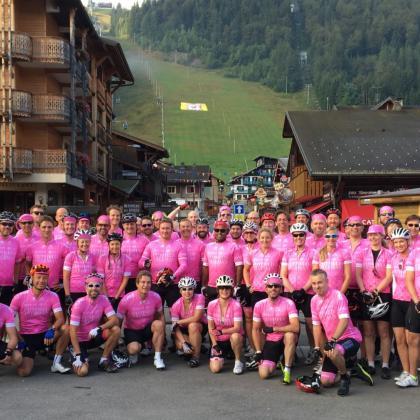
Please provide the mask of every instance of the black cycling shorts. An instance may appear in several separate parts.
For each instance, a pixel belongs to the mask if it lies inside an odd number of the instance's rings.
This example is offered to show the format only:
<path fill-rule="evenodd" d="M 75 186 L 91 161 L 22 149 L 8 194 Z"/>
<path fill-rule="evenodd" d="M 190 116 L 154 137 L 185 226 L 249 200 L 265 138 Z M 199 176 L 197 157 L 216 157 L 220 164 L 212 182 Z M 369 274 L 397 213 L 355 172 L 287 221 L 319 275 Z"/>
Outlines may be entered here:
<path fill-rule="evenodd" d="M 22 352 L 22 356 L 25 357 L 34 359 L 37 351 L 41 350 L 45 350 L 44 337 L 46 331 L 40 333 L 34 334 L 22 334 L 22 337 L 25 343 L 25 348 Z"/>
<path fill-rule="evenodd" d="M 131 329 L 125 328 L 124 331 L 124 340 L 126 345 L 127 345 L 132 342 L 144 343 L 152 339 L 153 334 L 151 328 L 151 324 L 148 324 L 145 328 L 138 330 Z"/>
<path fill-rule="evenodd" d="M 206 301 L 209 302 L 214 300 L 218 298 L 218 289 L 215 287 L 206 286 Z"/>
<path fill-rule="evenodd" d="M 239 289 L 236 295 L 236 299 L 240 302 L 243 307 L 247 308 L 251 307 L 251 294 L 249 291 L 248 287 L 244 284 L 242 284 Z"/>
<path fill-rule="evenodd" d="M 409 301 L 393 300 L 392 303 L 390 319 L 391 317 L 391 326 L 394 328 L 406 328 L 406 318 L 410 303 Z"/>
<path fill-rule="evenodd" d="M 160 295 L 162 302 L 163 306 L 166 303 L 169 308 L 180 298 L 180 294 L 179 289 L 177 284 L 170 284 L 170 285 L 166 287 L 162 285 L 158 285 L 154 284 L 152 286 L 152 290 Z"/>
<path fill-rule="evenodd" d="M 83 363 L 87 361 L 88 357 L 88 350 L 97 348 L 101 346 L 101 345 L 105 343 L 105 339 L 103 338 L 102 334 L 98 334 L 95 338 L 93 338 L 88 341 L 83 341 L 79 342 L 79 344 L 81 352 L 81 360 Z"/>
<path fill-rule="evenodd" d="M 355 340 L 351 338 L 336 341 L 338 345 L 339 343 L 344 349 L 344 358 L 346 362 L 346 367 L 350 367 L 348 363 L 351 360 L 356 356 L 358 351 L 360 347 L 360 343 Z M 322 367 L 322 371 L 324 372 L 337 373 L 338 370 L 331 360 L 331 359 L 325 356 Z"/>
<path fill-rule="evenodd" d="M 385 315 L 379 318 L 372 320 L 369 315 L 368 310 L 368 305 L 364 304 L 362 304 L 362 310 L 361 319 L 365 321 L 370 321 L 368 320 L 377 321 L 381 321 L 390 322 L 391 314 L 391 310 L 392 306 L 391 301 L 391 293 L 378 293 L 381 298 L 383 303 L 389 302 L 391 306 L 391 307 Z"/>
<path fill-rule="evenodd" d="M 410 302 L 409 308 L 408 308 L 406 316 L 406 328 L 409 332 L 414 333 L 420 334 L 420 314 L 416 312 L 415 306 L 413 302 Z"/>
<path fill-rule="evenodd" d="M 217 344 L 220 348 L 222 352 L 222 355 L 219 357 L 223 359 L 228 358 L 228 359 L 232 358 L 232 355 L 234 355 L 233 350 L 229 339 L 225 341 L 217 341 Z"/>
<path fill-rule="evenodd" d="M 267 298 L 268 296 L 266 292 L 254 291 L 251 295 L 251 305 L 253 309 L 257 303 L 262 300 Z"/>
<path fill-rule="evenodd" d="M 288 298 L 292 300 L 295 304 L 298 311 L 301 310 L 305 318 L 310 318 L 312 317 L 311 310 L 311 301 L 314 295 L 309 294 L 305 292 L 305 298 L 303 302 L 301 303 L 297 303 L 293 300 L 292 295 L 292 293 L 286 292 L 283 295 Z"/>
<path fill-rule="evenodd" d="M 126 294 L 133 291 L 137 290 L 136 281 L 136 277 L 130 277 L 128 280 L 127 284 L 125 288 L 125 292 Z"/>
<path fill-rule="evenodd" d="M 8 306 L 10 306 L 10 304 L 14 295 L 14 292 L 15 286 L 0 286 L 0 303 L 2 303 Z"/>
<path fill-rule="evenodd" d="M 360 298 L 360 290 L 358 289 L 350 289 L 350 288 L 346 291 L 345 295 L 348 301 L 348 305 L 351 319 L 354 320 L 358 320 L 361 318 L 362 310 L 362 304 Z"/>
<path fill-rule="evenodd" d="M 271 361 L 277 364 L 280 358 L 284 353 L 284 344 L 283 340 L 280 340 L 276 341 L 266 341 L 263 348 L 262 353 L 262 359 L 265 360 Z"/>

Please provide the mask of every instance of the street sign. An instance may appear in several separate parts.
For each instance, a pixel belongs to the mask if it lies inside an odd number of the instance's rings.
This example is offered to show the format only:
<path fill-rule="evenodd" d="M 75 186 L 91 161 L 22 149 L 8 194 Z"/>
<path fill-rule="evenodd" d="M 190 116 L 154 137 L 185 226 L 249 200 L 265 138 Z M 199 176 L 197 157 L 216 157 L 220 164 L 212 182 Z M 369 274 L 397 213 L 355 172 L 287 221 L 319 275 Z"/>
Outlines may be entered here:
<path fill-rule="evenodd" d="M 241 204 L 234 204 L 233 209 L 234 218 L 237 219 L 244 221 L 245 219 L 245 206 Z"/>

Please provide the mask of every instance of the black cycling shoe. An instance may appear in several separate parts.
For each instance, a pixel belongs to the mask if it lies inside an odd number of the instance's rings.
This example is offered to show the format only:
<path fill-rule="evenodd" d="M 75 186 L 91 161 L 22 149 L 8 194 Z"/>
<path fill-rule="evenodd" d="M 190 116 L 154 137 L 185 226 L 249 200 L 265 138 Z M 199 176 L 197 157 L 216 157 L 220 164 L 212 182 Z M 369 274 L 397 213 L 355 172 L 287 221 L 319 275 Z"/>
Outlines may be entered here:
<path fill-rule="evenodd" d="M 376 373 L 376 368 L 371 366 L 367 366 L 367 369 L 366 369 L 369 374 L 371 375 L 375 375 Z"/>
<path fill-rule="evenodd" d="M 341 375 L 340 383 L 339 384 L 339 388 L 337 392 L 337 395 L 341 396 L 345 396 L 349 394 L 350 384 L 350 378 L 347 374 L 345 375 Z"/>
<path fill-rule="evenodd" d="M 381 378 L 387 380 L 391 379 L 391 369 L 388 367 L 382 367 L 381 376 Z"/>
<path fill-rule="evenodd" d="M 374 385 L 374 381 L 372 377 L 367 370 L 368 369 L 361 364 L 357 362 L 355 366 L 351 371 L 351 376 L 357 377 L 358 378 L 372 386 Z"/>
<path fill-rule="evenodd" d="M 192 358 L 188 361 L 188 365 L 192 368 L 200 366 L 200 361 L 197 359 L 193 357 L 190 357 Z"/>
<path fill-rule="evenodd" d="M 105 372 L 110 373 L 114 373 L 118 372 L 118 369 L 116 365 L 108 360 L 101 362 L 98 365 L 98 369 L 102 370 Z"/>

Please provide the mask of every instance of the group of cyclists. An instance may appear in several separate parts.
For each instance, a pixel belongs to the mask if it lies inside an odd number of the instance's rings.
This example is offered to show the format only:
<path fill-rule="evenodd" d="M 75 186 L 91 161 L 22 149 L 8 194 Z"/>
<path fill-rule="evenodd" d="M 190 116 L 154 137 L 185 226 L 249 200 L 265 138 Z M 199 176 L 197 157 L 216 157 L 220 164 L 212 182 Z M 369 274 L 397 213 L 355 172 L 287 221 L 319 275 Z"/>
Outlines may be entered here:
<path fill-rule="evenodd" d="M 29 213 L 18 216 L 6 211 L 0 212 L 0 316 L 0 364 L 16 366 L 18 376 L 28 376 L 32 372 L 36 355 L 45 351 L 52 355 L 51 371 L 86 376 L 90 369 L 89 350 L 99 348 L 102 352 L 98 367 L 106 372 L 115 372 L 122 367 L 137 365 L 140 355 L 154 354 L 154 367 L 165 370 L 164 349 L 172 344 L 173 350 L 186 359 L 191 368 L 199 367 L 208 342 L 209 368 L 212 373 L 222 372 L 228 359 L 233 359 L 233 373 L 239 375 L 246 369 L 257 370 L 262 380 L 272 376 L 278 367 L 282 370 L 283 384 L 291 384 L 291 369 L 296 364 L 300 330 L 299 312 L 303 319 L 310 347 L 304 362 L 314 367 L 312 375 L 296 377 L 296 386 L 307 393 L 338 383 L 338 396 L 349 394 L 351 374 L 372 385 L 378 367 L 383 380 L 391 380 L 391 364 L 397 359 L 402 371 L 394 380 L 399 388 L 418 386 L 418 366 L 420 343 L 420 217 L 414 214 L 401 222 L 390 206 L 379 209 L 379 223 L 367 226 L 359 215 L 354 215 L 342 221 L 339 209 L 330 209 L 324 214 L 311 214 L 305 209 L 295 210 L 293 222 L 286 211 L 260 213 L 252 210 L 244 222 L 232 218 L 230 206 L 222 206 L 211 231 L 209 221 L 193 211 L 177 222 L 177 213 L 186 206 L 178 207 L 168 215 L 156 210 L 151 217 L 124 213 L 114 204 L 94 222 L 88 214 L 73 215 L 64 208 L 57 209 L 54 221 L 41 205 L 33 205 Z M 67 350 L 71 357 L 71 369 L 62 360 Z"/>

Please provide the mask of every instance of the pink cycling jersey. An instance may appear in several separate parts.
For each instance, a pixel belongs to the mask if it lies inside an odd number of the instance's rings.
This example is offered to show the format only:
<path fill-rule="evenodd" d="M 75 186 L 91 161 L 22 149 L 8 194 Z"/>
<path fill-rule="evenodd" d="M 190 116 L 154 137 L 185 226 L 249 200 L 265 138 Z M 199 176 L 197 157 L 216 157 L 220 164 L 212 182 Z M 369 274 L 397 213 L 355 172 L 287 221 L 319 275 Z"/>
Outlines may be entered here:
<path fill-rule="evenodd" d="M 184 299 L 181 297 L 175 302 L 171 308 L 171 316 L 172 322 L 174 322 L 194 316 L 194 312 L 197 310 L 205 310 L 205 297 L 200 294 L 194 294 L 194 295 L 187 311 L 184 304 Z M 202 323 L 207 324 L 207 318 L 204 312 L 200 320 Z"/>
<path fill-rule="evenodd" d="M 100 325 L 104 315 L 108 318 L 116 314 L 115 313 L 107 297 L 103 295 L 98 295 L 96 299 L 92 299 L 87 296 L 78 299 L 72 306 L 70 324 L 77 327 L 77 337 L 80 342 L 85 342 L 90 340 L 89 332 Z"/>
<path fill-rule="evenodd" d="M 234 239 L 230 236 L 228 236 L 226 240 L 230 242 L 232 242 L 236 244 L 237 246 L 241 247 L 245 245 L 246 244 L 245 240 L 241 237 L 237 239 Z"/>
<path fill-rule="evenodd" d="M 32 289 L 18 293 L 12 300 L 10 307 L 15 314 L 18 314 L 19 318 L 19 328 L 20 334 L 36 334 L 44 332 L 48 330 L 52 324 L 52 318 L 54 313 L 62 312 L 62 310 L 59 298 L 57 294 L 48 290 L 43 290 L 38 297 L 35 296 Z"/>
<path fill-rule="evenodd" d="M 204 250 L 205 245 L 200 241 L 194 238 L 191 238 L 187 240 L 183 239 L 179 239 L 178 242 L 182 244 L 186 253 L 187 259 L 187 265 L 183 275 L 184 276 L 193 277 L 198 283 L 201 279 L 201 264 L 203 256 Z"/>
<path fill-rule="evenodd" d="M 206 245 L 209 243 L 214 242 L 214 238 L 209 234 L 203 239 L 199 238 L 196 234 L 193 234 L 194 239 L 195 238 Z"/>
<path fill-rule="evenodd" d="M 157 273 L 164 268 L 170 268 L 176 277 L 175 284 L 177 284 L 179 280 L 184 274 L 187 267 L 187 256 L 183 246 L 179 242 L 170 240 L 166 241 L 159 239 L 158 240 L 150 242 L 145 249 L 139 263 L 140 268 L 142 268 L 147 258 L 151 261 L 151 270 L 153 284 L 157 282 Z"/>
<path fill-rule="evenodd" d="M 287 234 L 277 234 L 274 238 L 272 242 L 272 246 L 280 251 L 284 252 L 288 249 L 294 248 L 294 243 L 292 235 L 289 233 L 285 233 Z"/>
<path fill-rule="evenodd" d="M 64 232 L 60 226 L 56 226 L 53 231 L 53 236 L 55 240 L 61 240 L 65 237 L 65 233 Z"/>
<path fill-rule="evenodd" d="M 242 322 L 242 309 L 240 303 L 232 298 L 229 298 L 226 310 L 224 316 L 222 316 L 219 299 L 213 300 L 208 304 L 207 315 L 208 320 L 212 320 L 214 322 L 215 328 L 219 330 L 226 329 L 234 327 L 234 322 Z M 226 341 L 230 339 L 230 334 L 224 334 L 217 337 L 217 341 Z M 242 328 L 240 333 L 243 333 Z"/>
<path fill-rule="evenodd" d="M 171 234 L 170 241 L 175 241 L 179 239 L 180 237 L 178 233 L 174 231 Z M 161 239 L 161 237 L 159 231 L 155 232 L 154 232 L 152 236 L 152 241 Z"/>
<path fill-rule="evenodd" d="M 5 239 L 0 236 L 0 268 L 1 266 L 0 275 L 0 286 L 14 286 L 14 274 L 15 264 L 20 262 L 23 258 L 23 254 L 20 248 L 19 242 L 15 237 L 9 236 Z"/>
<path fill-rule="evenodd" d="M 387 249 L 381 248 L 375 264 L 371 248 L 369 247 L 357 254 L 356 264 L 356 268 L 362 268 L 362 278 L 365 289 L 370 292 L 374 291 L 379 283 L 383 280 L 386 275 L 386 270 L 392 267 L 390 262 L 391 254 Z M 390 286 L 387 286 L 382 292 L 389 293 L 390 291 Z"/>
<path fill-rule="evenodd" d="M 4 327 L 9 328 L 15 327 L 15 322 L 13 312 L 7 305 L 3 304 L 0 303 L 0 330 L 1 332 Z"/>
<path fill-rule="evenodd" d="M 61 241 L 63 245 L 66 249 L 67 250 L 67 254 L 69 254 L 69 253 L 77 250 L 77 242 L 71 238 L 69 239 L 66 235 Z"/>
<path fill-rule="evenodd" d="M 267 274 L 272 273 L 279 273 L 282 259 L 284 253 L 270 246 L 264 253 L 261 249 L 257 249 L 247 254 L 244 263 L 246 265 L 251 266 L 250 272 L 251 284 L 254 291 L 265 292 L 265 286 L 264 279 Z"/>
<path fill-rule="evenodd" d="M 274 301 L 268 298 L 262 300 L 257 303 L 254 308 L 253 321 L 261 323 L 267 327 L 283 327 L 289 324 L 290 319 L 297 318 L 298 314 L 296 307 L 293 301 L 287 298 L 279 296 Z M 282 340 L 284 336 L 284 332 L 274 332 L 266 335 L 266 339 L 269 341 L 277 341 Z"/>
<path fill-rule="evenodd" d="M 133 291 L 124 296 L 118 306 L 118 317 L 121 319 L 125 319 L 125 327 L 134 330 L 142 330 L 148 325 L 152 323 L 155 318 L 155 315 L 163 311 L 162 302 L 160 296 L 156 293 L 150 290 L 144 300 L 137 291 Z"/>
<path fill-rule="evenodd" d="M 86 256 L 81 256 L 79 251 L 73 251 L 66 256 L 64 261 L 63 270 L 70 272 L 70 293 L 85 293 L 85 281 L 88 275 L 96 270 L 97 261 L 96 257 L 89 252 Z"/>
<path fill-rule="evenodd" d="M 209 274 L 208 286 L 212 287 L 216 287 L 217 278 L 224 274 L 235 278 L 235 267 L 238 266 L 243 265 L 242 251 L 237 245 L 232 242 L 225 241 L 223 242 L 215 242 L 207 244 L 204 250 L 203 259 L 203 266 L 208 266 Z"/>
<path fill-rule="evenodd" d="M 406 266 L 409 255 L 404 257 L 399 253 L 392 255 L 390 263 L 392 268 L 393 279 L 392 288 L 392 293 L 393 299 L 408 302 L 412 300 L 405 284 L 406 270 Z"/>
<path fill-rule="evenodd" d="M 111 228 L 109 230 L 109 234 L 116 233 L 120 235 L 123 235 L 123 229 L 119 227 L 113 228 L 111 225 Z"/>
<path fill-rule="evenodd" d="M 338 325 L 341 319 L 348 319 L 348 324 L 343 334 L 339 337 L 334 337 L 339 340 L 343 340 L 349 338 L 353 339 L 360 343 L 363 340 L 360 332 L 353 324 L 350 318 L 348 304 L 346 297 L 338 290 L 329 288 L 325 296 L 315 295 L 311 301 L 312 324 L 322 326 L 328 340 L 331 340 L 334 336 Z"/>
<path fill-rule="evenodd" d="M 32 263 L 32 265 L 43 264 L 49 267 L 48 287 L 52 288 L 56 287 L 62 277 L 63 262 L 67 252 L 61 241 L 57 240 L 51 240 L 46 242 L 42 239 L 33 244 L 28 249 L 26 255 L 26 260 Z"/>
<path fill-rule="evenodd" d="M 365 239 L 361 239 L 353 248 L 350 240 L 346 240 L 341 243 L 340 247 L 350 252 L 352 262 L 351 271 L 351 279 L 349 287 L 351 289 L 358 289 L 357 281 L 356 276 L 356 262 L 358 253 L 362 252 L 365 248 L 370 246 L 370 242 Z"/>
<path fill-rule="evenodd" d="M 16 239 L 18 240 L 22 257 L 26 256 L 27 251 L 32 244 L 39 240 L 39 237 L 35 237 L 32 235 L 28 237 L 26 236 L 22 233 L 20 236 L 16 235 Z M 25 265 L 23 262 L 20 266 L 20 268 L 18 276 L 19 279 L 23 279 L 25 277 L 26 273 Z M 22 232 L 21 230 L 17 233 Z"/>
<path fill-rule="evenodd" d="M 105 239 L 102 240 L 100 236 L 99 237 L 97 233 L 91 237 L 90 249 L 89 247 L 90 252 L 98 258 L 104 255 L 108 255 L 109 251 L 109 248 L 107 240 Z"/>
<path fill-rule="evenodd" d="M 145 248 L 150 241 L 144 236 L 137 236 L 131 237 L 127 235 L 124 235 L 124 239 L 121 246 L 121 252 L 129 258 L 129 266 L 128 271 L 131 273 L 130 276 L 136 278 L 139 271 L 138 264 Z"/>
<path fill-rule="evenodd" d="M 107 296 L 112 298 L 115 297 L 121 284 L 124 277 L 130 277 L 131 275 L 130 267 L 131 263 L 130 259 L 125 255 L 121 255 L 120 257 L 114 258 L 110 255 L 100 257 L 97 264 L 97 272 L 104 275 L 104 282 L 107 294 Z M 120 297 L 124 295 L 123 291 L 120 296 Z"/>
<path fill-rule="evenodd" d="M 409 271 L 414 272 L 414 284 L 416 291 L 418 297 L 420 298 L 420 248 L 417 248 L 411 252 L 407 260 L 406 265 L 406 270 Z"/>
<path fill-rule="evenodd" d="M 344 265 L 351 265 L 352 263 L 350 252 L 344 248 L 337 248 L 331 252 L 327 252 L 326 259 L 323 261 L 320 260 L 319 250 L 314 253 L 313 264 L 319 265 L 319 268 L 327 272 L 328 280 L 329 287 L 334 289 L 341 290 L 343 284 L 344 278 Z"/>
<path fill-rule="evenodd" d="M 286 290 L 287 292 L 291 292 L 294 290 L 298 290 L 303 288 L 310 278 L 310 274 L 312 270 L 312 263 L 315 250 L 305 246 L 303 250 L 299 256 L 296 248 L 290 249 L 286 251 L 283 257 L 282 264 L 281 262 L 282 267 L 287 267 L 288 273 L 287 277 L 289 281 L 293 287 L 293 290 Z M 306 292 L 309 294 L 314 294 L 312 287 Z"/>
<path fill-rule="evenodd" d="M 321 249 L 325 246 L 326 246 L 326 240 L 324 236 L 318 237 L 315 235 L 313 235 L 309 237 L 307 235 L 307 238 L 305 244 L 308 248 L 310 248 L 314 249 L 318 251 Z"/>
<path fill-rule="evenodd" d="M 31 237 L 35 239 L 33 240 L 39 240 L 40 238 L 41 237 L 39 227 L 38 229 L 35 225 L 32 230 L 32 232 Z M 25 235 L 22 229 L 19 229 L 16 234 L 15 237 L 18 238 L 21 236 L 25 236 Z"/>

